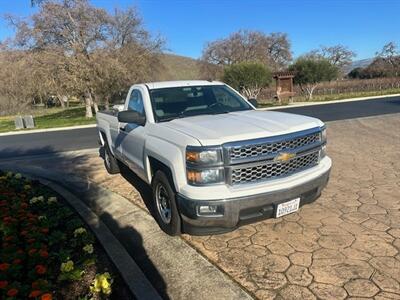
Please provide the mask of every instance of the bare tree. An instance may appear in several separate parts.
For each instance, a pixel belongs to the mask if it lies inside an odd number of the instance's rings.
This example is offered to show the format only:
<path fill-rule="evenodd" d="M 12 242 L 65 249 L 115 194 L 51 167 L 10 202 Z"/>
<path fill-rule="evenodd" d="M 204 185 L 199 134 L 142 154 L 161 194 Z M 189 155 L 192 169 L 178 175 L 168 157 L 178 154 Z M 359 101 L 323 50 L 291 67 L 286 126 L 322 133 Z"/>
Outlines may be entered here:
<path fill-rule="evenodd" d="M 323 58 L 329 61 L 333 65 L 342 68 L 352 63 L 353 58 L 356 57 L 356 53 L 352 51 L 347 47 L 339 44 L 340 45 L 328 46 L 321 46 L 320 49 L 316 49 L 312 50 L 302 57 L 315 58 L 313 59 Z"/>
<path fill-rule="evenodd" d="M 389 64 L 392 70 L 391 70 L 394 76 L 398 76 L 398 75 L 400 71 L 400 53 L 398 48 L 395 42 L 387 42 L 389 43 L 385 44 L 381 51 L 380 51 L 376 53 L 377 59 L 380 59 L 384 63 Z"/>
<path fill-rule="evenodd" d="M 107 104 L 110 99 L 133 83 L 150 77 L 155 65 L 157 55 L 162 47 L 163 41 L 159 38 L 152 38 L 148 32 L 142 27 L 142 21 L 135 8 L 129 8 L 125 10 L 117 10 L 112 14 L 93 6 L 86 0 L 44 0 L 35 2 L 40 9 L 28 20 L 20 20 L 8 16 L 9 22 L 17 29 L 13 42 L 14 51 L 20 49 L 27 53 L 35 53 L 37 57 L 35 62 L 30 65 L 31 70 L 42 75 L 43 81 L 39 84 L 49 94 L 57 95 L 61 100 L 70 95 L 85 99 L 86 117 L 93 117 L 92 107 L 97 112 L 99 103 Z M 64 105 L 64 101 L 60 101 L 60 105 Z"/>
<path fill-rule="evenodd" d="M 243 62 L 258 62 L 268 66 L 274 70 L 280 69 L 286 66 L 292 59 L 290 48 L 290 43 L 285 33 L 278 33 L 266 34 L 262 32 L 256 31 L 241 30 L 230 35 L 229 37 L 217 40 L 209 43 L 203 48 L 202 61 L 209 64 L 223 66 L 227 66 Z"/>

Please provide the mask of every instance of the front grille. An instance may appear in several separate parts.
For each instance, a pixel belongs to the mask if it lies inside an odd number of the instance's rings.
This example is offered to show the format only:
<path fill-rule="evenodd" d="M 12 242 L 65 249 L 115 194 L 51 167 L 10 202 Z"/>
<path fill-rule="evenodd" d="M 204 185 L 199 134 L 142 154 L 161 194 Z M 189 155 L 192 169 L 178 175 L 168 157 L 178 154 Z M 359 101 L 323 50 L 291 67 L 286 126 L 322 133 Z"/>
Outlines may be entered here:
<path fill-rule="evenodd" d="M 275 142 L 266 142 L 257 144 L 253 144 L 244 146 L 234 146 L 229 149 L 229 153 L 230 161 L 234 162 L 235 161 L 246 160 L 264 156 L 272 155 L 285 150 L 291 150 L 313 144 L 320 141 L 320 136 L 319 132 L 318 132 L 292 139 L 287 140 L 283 140 Z"/>
<path fill-rule="evenodd" d="M 273 160 L 265 162 L 260 162 L 260 164 L 254 166 L 242 167 L 238 167 L 232 168 L 231 181 L 231 185 L 236 185 L 246 183 L 250 183 L 287 176 L 295 173 L 318 164 L 319 156 L 319 150 L 313 152 L 302 155 L 294 158 L 286 162 L 278 162 Z"/>

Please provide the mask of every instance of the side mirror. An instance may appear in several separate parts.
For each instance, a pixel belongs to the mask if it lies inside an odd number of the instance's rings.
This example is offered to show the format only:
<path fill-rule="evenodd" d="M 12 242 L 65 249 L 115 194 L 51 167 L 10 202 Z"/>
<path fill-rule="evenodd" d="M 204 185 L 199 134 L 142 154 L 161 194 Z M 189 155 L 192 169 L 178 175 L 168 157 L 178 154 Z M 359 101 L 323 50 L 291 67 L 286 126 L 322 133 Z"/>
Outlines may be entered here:
<path fill-rule="evenodd" d="M 143 126 L 145 125 L 146 120 L 145 116 L 142 115 L 136 111 L 129 110 L 127 111 L 122 111 L 118 113 L 117 117 L 119 122 L 128 123 L 134 123 L 138 125 Z"/>
<path fill-rule="evenodd" d="M 258 106 L 258 101 L 254 98 L 250 98 L 252 99 L 248 99 L 248 100 L 253 106 L 257 108 Z"/>

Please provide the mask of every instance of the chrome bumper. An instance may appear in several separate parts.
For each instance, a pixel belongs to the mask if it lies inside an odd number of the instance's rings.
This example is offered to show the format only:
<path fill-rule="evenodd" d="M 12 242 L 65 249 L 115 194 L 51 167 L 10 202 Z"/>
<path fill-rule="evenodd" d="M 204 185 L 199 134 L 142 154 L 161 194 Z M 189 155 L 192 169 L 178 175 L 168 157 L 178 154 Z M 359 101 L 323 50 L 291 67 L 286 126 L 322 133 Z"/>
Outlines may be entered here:
<path fill-rule="evenodd" d="M 275 217 L 276 209 L 278 204 L 295 198 L 300 197 L 300 206 L 314 201 L 320 196 L 322 189 L 326 186 L 329 179 L 330 170 L 316 178 L 303 184 L 286 189 L 267 193 L 237 198 L 206 200 L 200 200 L 190 199 L 178 194 L 177 199 L 178 208 L 182 218 L 184 232 L 195 235 L 212 234 L 221 233 L 233 230 L 239 226 L 251 223 L 265 219 Z M 213 215 L 200 215 L 198 211 L 198 206 L 217 206 L 217 214 Z"/>

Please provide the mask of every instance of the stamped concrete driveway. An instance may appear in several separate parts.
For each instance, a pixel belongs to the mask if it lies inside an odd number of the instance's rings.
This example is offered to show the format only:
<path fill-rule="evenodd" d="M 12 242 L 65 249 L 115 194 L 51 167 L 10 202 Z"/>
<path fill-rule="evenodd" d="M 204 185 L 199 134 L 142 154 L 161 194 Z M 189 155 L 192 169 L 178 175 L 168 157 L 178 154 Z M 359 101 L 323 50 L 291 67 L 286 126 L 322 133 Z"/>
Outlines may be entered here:
<path fill-rule="evenodd" d="M 183 238 L 218 267 L 259 299 L 334 299 L 355 298 L 400 299 L 400 114 L 327 123 L 329 141 L 328 152 L 334 162 L 330 182 L 320 198 L 312 204 L 302 207 L 298 212 L 279 219 L 273 219 L 245 226 L 231 233 L 213 236 L 195 237 L 184 235 Z M 84 176 L 126 197 L 145 209 L 146 188 L 138 181 L 127 176 L 110 176 L 105 173 L 101 159 L 94 153 L 69 158 L 65 157 L 55 162 L 48 159 L 30 160 L 30 164 L 46 165 Z"/>

